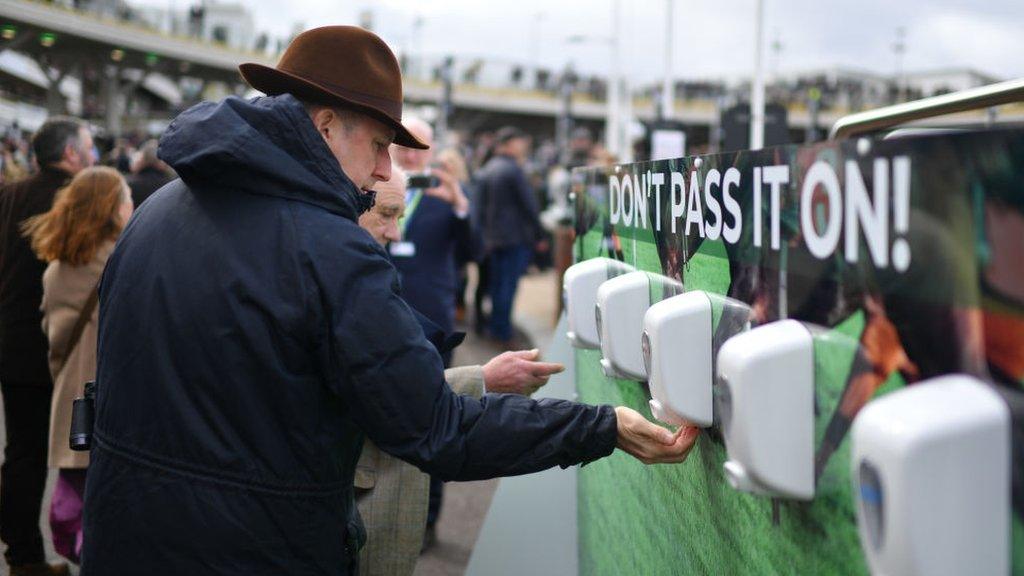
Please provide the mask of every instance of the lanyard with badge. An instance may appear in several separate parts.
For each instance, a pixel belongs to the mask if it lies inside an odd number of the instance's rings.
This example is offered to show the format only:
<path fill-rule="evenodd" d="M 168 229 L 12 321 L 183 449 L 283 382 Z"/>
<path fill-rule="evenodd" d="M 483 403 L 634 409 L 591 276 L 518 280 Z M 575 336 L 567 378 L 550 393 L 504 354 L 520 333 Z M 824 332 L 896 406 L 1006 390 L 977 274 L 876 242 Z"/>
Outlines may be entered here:
<path fill-rule="evenodd" d="M 423 194 L 422 190 L 418 190 L 412 194 L 408 204 L 405 213 L 399 220 L 399 227 L 403 240 L 398 242 L 392 242 L 390 245 L 390 252 L 393 257 L 414 257 L 416 253 L 415 243 L 405 240 L 407 227 L 415 212 L 422 198 Z"/>

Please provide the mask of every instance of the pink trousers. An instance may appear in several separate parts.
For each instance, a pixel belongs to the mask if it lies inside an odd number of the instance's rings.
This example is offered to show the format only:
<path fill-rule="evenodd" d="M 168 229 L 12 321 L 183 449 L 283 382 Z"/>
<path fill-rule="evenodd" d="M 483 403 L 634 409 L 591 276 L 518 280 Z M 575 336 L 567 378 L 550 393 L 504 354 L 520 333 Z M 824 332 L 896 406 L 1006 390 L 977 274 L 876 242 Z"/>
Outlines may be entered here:
<path fill-rule="evenodd" d="M 75 563 L 79 563 L 82 546 L 82 521 L 83 503 L 86 475 L 86 469 L 60 469 L 58 475 L 51 504 L 49 517 L 54 547 L 57 553 Z"/>

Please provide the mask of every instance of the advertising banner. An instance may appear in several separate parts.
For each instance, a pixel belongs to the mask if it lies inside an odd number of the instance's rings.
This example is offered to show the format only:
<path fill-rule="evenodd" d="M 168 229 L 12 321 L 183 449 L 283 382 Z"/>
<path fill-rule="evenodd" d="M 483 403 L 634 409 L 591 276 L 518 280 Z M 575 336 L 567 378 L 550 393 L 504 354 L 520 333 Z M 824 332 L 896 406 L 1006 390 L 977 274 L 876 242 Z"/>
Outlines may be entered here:
<path fill-rule="evenodd" d="M 1013 399 L 1024 391 L 1024 131 L 1004 130 L 876 140 L 862 139 L 576 170 L 573 175 L 576 216 L 575 262 L 603 256 L 678 281 L 685 291 L 701 290 L 747 306 L 716 308 L 712 330 L 719 339 L 731 338 L 739 330 L 793 318 L 816 330 L 814 357 L 814 498 L 807 500 L 766 497 L 733 489 L 722 470 L 728 458 L 720 417 L 704 430 L 685 464 L 645 467 L 621 452 L 582 468 L 579 475 L 580 574 L 867 573 L 868 565 L 858 533 L 850 460 L 851 425 L 870 401 L 941 375 L 966 374 L 992 384 Z M 652 419 L 650 387 L 644 382 L 605 376 L 601 350 L 576 350 L 577 385 L 581 401 L 631 406 Z M 1013 412 L 1012 521 L 1008 527 L 1011 572 L 1024 575 L 1024 414 Z"/>

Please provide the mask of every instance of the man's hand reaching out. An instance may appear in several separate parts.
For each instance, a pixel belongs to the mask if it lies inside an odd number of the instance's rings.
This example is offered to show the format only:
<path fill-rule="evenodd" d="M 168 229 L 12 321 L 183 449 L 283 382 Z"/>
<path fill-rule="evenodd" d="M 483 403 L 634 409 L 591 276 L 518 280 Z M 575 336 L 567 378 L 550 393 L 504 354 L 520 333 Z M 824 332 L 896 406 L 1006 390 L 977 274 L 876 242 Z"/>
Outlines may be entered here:
<path fill-rule="evenodd" d="M 650 422 L 636 411 L 626 407 L 620 406 L 615 408 L 618 433 L 617 447 L 633 456 L 645 464 L 668 463 L 677 463 L 685 460 L 697 439 L 700 429 L 693 426 L 682 426 L 674 432 Z"/>

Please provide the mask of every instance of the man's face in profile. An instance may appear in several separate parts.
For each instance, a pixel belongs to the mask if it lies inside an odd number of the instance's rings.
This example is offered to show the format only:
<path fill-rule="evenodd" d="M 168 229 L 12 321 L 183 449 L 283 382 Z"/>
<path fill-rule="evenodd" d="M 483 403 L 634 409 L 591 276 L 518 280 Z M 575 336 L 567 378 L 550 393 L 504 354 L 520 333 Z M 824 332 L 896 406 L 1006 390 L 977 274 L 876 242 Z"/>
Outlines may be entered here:
<path fill-rule="evenodd" d="M 506 145 L 510 155 L 515 158 L 522 161 L 528 159 L 531 142 L 529 138 L 525 137 L 518 137 L 509 141 Z"/>
<path fill-rule="evenodd" d="M 73 152 L 70 154 L 65 153 L 66 162 L 72 174 L 76 174 L 81 171 L 94 165 L 95 161 L 93 154 L 94 139 L 92 138 L 91 131 L 86 127 L 79 128 L 77 145 L 73 146 Z"/>
<path fill-rule="evenodd" d="M 370 233 L 377 242 L 383 246 L 390 242 L 396 242 L 401 240 L 401 233 L 398 223 L 405 210 L 405 176 L 399 170 L 389 182 L 379 182 L 372 188 L 376 193 L 376 201 L 374 207 L 359 217 L 359 225 Z"/>
<path fill-rule="evenodd" d="M 391 162 L 389 147 L 396 133 L 393 129 L 374 119 L 361 114 L 356 114 L 344 119 L 341 113 L 329 108 L 323 108 L 313 115 L 314 124 L 339 162 L 343 171 L 357 187 L 364 191 L 369 190 L 378 182 L 386 182 L 391 177 Z"/>

